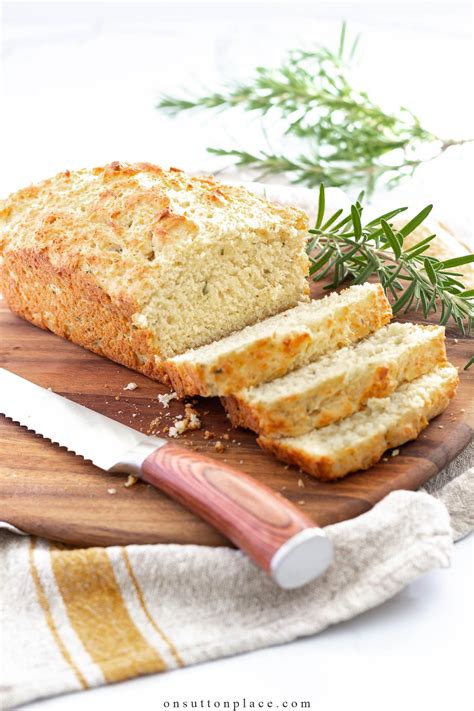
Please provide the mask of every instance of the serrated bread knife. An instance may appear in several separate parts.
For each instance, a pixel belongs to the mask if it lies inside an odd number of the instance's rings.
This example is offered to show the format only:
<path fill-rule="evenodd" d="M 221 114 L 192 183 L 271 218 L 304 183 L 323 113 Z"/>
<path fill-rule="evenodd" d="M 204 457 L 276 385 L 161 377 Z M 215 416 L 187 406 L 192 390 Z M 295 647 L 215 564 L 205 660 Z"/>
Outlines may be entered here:
<path fill-rule="evenodd" d="M 146 435 L 30 382 L 0 367 L 0 413 L 48 439 L 89 460 L 102 470 L 133 474 L 156 487 L 213 525 L 242 550 L 283 588 L 290 589 L 304 585 L 324 572 L 333 559 L 332 544 L 321 529 L 315 526 L 313 521 L 287 500 L 251 477 L 219 462 L 160 438 Z"/>

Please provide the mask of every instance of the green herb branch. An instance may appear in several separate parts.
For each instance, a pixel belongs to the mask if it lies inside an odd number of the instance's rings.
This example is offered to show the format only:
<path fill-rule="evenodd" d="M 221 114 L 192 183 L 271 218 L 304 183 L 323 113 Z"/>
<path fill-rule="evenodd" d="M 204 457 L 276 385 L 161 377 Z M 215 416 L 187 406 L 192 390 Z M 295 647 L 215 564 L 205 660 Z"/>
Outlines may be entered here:
<path fill-rule="evenodd" d="M 424 318 L 436 312 L 440 324 L 445 325 L 451 316 L 462 334 L 469 334 L 474 324 L 474 289 L 466 290 L 462 281 L 462 274 L 456 271 L 457 267 L 474 262 L 474 254 L 441 261 L 427 253 L 435 234 L 423 239 L 408 249 L 404 249 L 404 241 L 425 219 L 432 210 L 431 204 L 422 210 L 399 230 L 393 228 L 389 220 L 407 209 L 402 207 L 384 214 L 363 224 L 362 193 L 346 216 L 341 208 L 325 221 L 325 190 L 321 184 L 315 227 L 309 231 L 313 238 L 309 241 L 310 273 L 315 282 L 329 276 L 333 280 L 324 288 L 333 289 L 349 278 L 351 284 L 361 284 L 373 276 L 377 276 L 386 293 L 392 297 L 392 309 L 395 314 L 413 309 L 422 311 Z M 466 368 L 474 362 L 473 356 Z"/>
<path fill-rule="evenodd" d="M 351 63 L 360 37 L 346 50 L 346 28 L 343 24 L 337 52 L 320 45 L 309 51 L 293 49 L 278 68 L 258 67 L 251 83 L 230 85 L 225 91 L 187 99 L 163 96 L 156 107 L 173 115 L 189 110 L 210 109 L 220 110 L 238 108 L 283 121 L 283 135 L 295 137 L 300 148 L 288 154 L 273 150 L 253 152 L 232 148 L 207 148 L 211 154 L 231 158 L 236 166 L 256 169 L 260 178 L 273 174 L 287 174 L 293 182 L 313 187 L 323 182 L 329 186 L 365 185 L 369 193 L 382 176 L 390 187 L 406 176 L 411 175 L 422 162 L 433 159 L 451 147 L 468 141 L 443 140 L 421 126 L 417 117 L 405 107 L 394 113 L 387 113 L 364 92 L 354 87 L 351 81 Z M 420 148 L 430 145 L 430 155 Z"/>

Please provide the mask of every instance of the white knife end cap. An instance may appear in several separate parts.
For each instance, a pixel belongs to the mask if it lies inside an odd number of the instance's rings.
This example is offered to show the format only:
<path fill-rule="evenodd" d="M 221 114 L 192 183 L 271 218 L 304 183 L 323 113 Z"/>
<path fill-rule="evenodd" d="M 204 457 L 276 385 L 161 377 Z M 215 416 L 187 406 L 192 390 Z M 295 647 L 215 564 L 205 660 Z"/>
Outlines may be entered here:
<path fill-rule="evenodd" d="M 304 585 L 315 579 L 325 571 L 333 560 L 333 546 L 331 540 L 327 537 L 322 529 L 314 527 L 301 530 L 280 547 L 274 555 L 271 562 L 271 575 L 274 581 L 281 587 L 285 589 L 295 589 Z"/>

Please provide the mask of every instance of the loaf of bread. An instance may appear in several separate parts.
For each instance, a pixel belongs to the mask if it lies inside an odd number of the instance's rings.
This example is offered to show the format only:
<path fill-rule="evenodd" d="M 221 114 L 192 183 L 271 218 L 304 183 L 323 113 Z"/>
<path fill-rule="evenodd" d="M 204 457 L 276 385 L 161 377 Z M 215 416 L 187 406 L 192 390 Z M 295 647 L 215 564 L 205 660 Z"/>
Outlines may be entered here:
<path fill-rule="evenodd" d="M 273 437 L 301 435 L 315 428 L 320 428 L 356 413 L 372 397 L 385 397 L 393 392 L 402 382 L 413 380 L 446 362 L 444 328 L 437 326 L 424 326 L 408 323 L 392 323 L 353 346 L 343 348 L 281 378 L 253 388 L 248 388 L 234 395 L 222 399 L 234 426 L 244 426 L 264 435 Z"/>
<path fill-rule="evenodd" d="M 214 343 L 184 353 L 166 361 L 163 366 L 179 396 L 188 395 L 215 396 L 235 393 L 246 387 L 253 386 L 280 377 L 290 371 L 314 360 L 320 356 L 357 341 L 378 329 L 391 319 L 391 307 L 380 284 L 366 284 L 346 289 L 339 294 L 334 293 L 324 298 L 301 304 L 283 313 L 246 328 Z"/>
<path fill-rule="evenodd" d="M 297 437 L 279 439 L 260 436 L 257 441 L 262 448 L 272 453 L 285 462 L 296 465 L 308 473 L 320 479 L 337 479 L 351 472 L 368 468 L 379 461 L 386 449 L 396 447 L 416 437 L 427 425 L 429 420 L 441 413 L 448 405 L 450 398 L 454 396 L 458 382 L 458 375 L 455 367 L 447 363 L 409 383 L 404 383 L 388 398 L 370 398 L 364 409 L 340 421 Z"/>
<path fill-rule="evenodd" d="M 161 377 L 160 360 L 213 341 L 308 299 L 307 218 L 303 211 L 271 203 L 241 187 L 221 185 L 210 178 L 193 178 L 176 169 L 164 170 L 149 164 L 124 165 L 116 163 L 90 170 L 67 171 L 37 185 L 18 192 L 0 204 L 0 286 L 11 309 L 33 323 L 152 377 Z"/>

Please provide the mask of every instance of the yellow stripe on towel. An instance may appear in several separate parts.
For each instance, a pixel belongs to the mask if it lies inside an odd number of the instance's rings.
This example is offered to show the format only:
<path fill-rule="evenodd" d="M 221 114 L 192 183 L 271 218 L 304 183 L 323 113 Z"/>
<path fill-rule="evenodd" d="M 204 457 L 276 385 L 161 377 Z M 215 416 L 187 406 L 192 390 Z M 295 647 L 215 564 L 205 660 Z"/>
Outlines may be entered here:
<path fill-rule="evenodd" d="M 107 682 L 116 682 L 141 674 L 164 671 L 167 665 L 155 649 L 147 642 L 134 623 L 127 609 L 107 554 L 104 550 L 97 548 L 82 550 L 51 549 L 50 553 L 53 572 L 72 626 L 90 656 L 100 668 Z"/>
<path fill-rule="evenodd" d="M 45 616 L 46 622 L 53 638 L 66 663 L 70 666 L 82 687 L 86 689 L 89 685 L 79 669 L 74 662 L 60 634 L 56 624 L 38 571 L 35 562 L 34 553 L 36 545 L 36 538 L 32 537 L 29 548 L 29 563 L 31 575 L 34 583 L 39 603 Z"/>
<path fill-rule="evenodd" d="M 146 604 L 143 592 L 135 574 L 129 557 L 126 548 L 122 547 L 121 550 L 128 574 L 133 584 L 142 610 L 151 625 L 167 646 L 172 656 L 179 667 L 185 667 L 184 662 L 174 644 L 166 634 L 159 626 L 150 612 Z"/>

